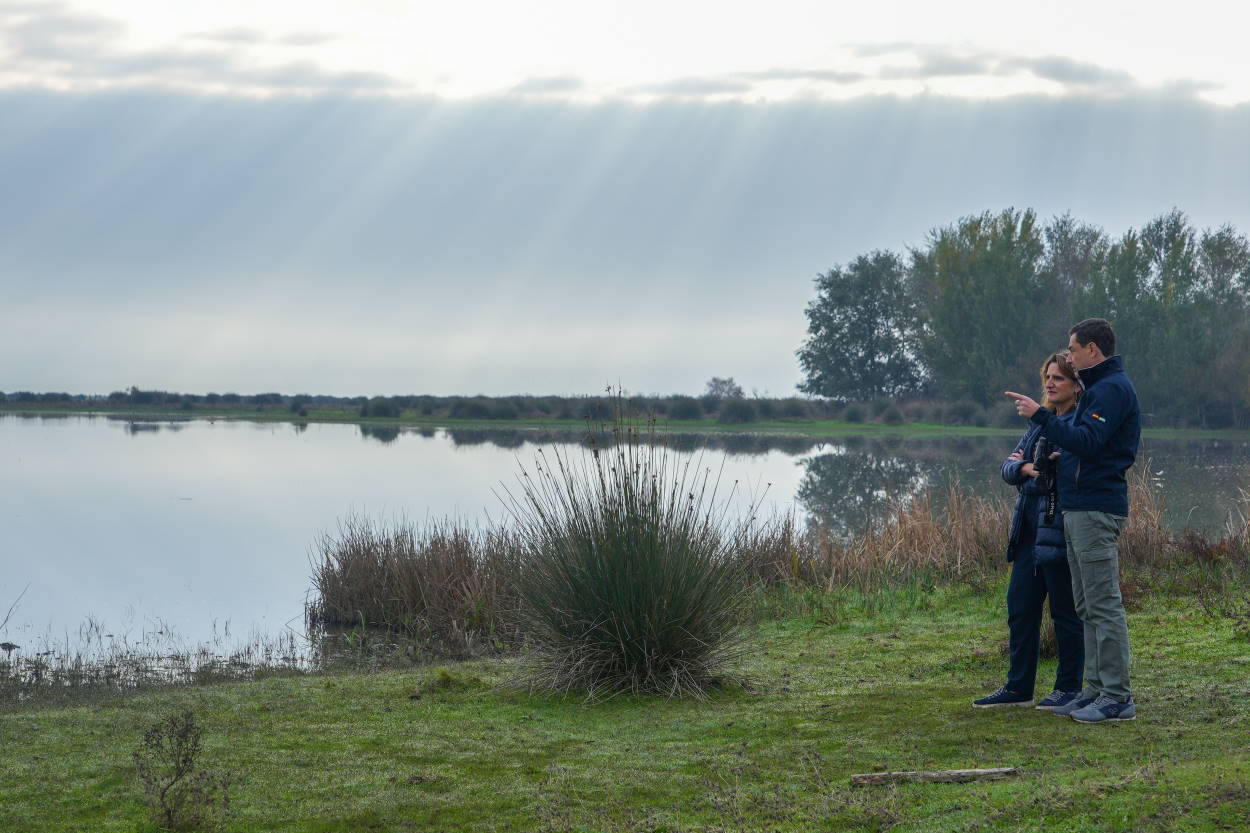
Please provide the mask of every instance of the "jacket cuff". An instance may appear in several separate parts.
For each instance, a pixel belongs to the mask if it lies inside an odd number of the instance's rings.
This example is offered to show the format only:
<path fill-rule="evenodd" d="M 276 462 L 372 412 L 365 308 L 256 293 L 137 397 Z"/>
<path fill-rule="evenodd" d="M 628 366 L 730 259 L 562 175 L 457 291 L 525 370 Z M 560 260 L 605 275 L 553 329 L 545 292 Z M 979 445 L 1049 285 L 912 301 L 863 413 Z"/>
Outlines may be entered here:
<path fill-rule="evenodd" d="M 1030 418 L 1030 421 L 1038 425 L 1045 425 L 1046 423 L 1052 415 L 1050 411 L 1043 407 L 1039 407 Z"/>
<path fill-rule="evenodd" d="M 1003 479 L 1010 485 L 1020 485 L 1023 481 L 1020 471 L 1024 464 L 1024 461 L 1006 461 L 1003 466 L 1001 472 Z"/>

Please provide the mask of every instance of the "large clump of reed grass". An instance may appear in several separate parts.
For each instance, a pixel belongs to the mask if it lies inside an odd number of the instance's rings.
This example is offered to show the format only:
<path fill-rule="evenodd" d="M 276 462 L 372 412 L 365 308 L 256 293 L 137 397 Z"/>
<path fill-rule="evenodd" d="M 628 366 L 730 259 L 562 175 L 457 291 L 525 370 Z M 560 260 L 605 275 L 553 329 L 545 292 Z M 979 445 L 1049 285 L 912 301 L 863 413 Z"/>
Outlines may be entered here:
<path fill-rule="evenodd" d="M 307 609 L 310 624 L 321 627 L 383 629 L 419 640 L 425 648 L 449 655 L 469 655 L 512 637 L 511 614 L 515 607 L 514 574 L 518 548 L 508 530 L 471 528 L 448 521 L 435 521 L 420 527 L 404 520 L 389 522 L 353 515 L 340 523 L 337 533 L 325 533 L 314 548 L 312 580 L 316 596 Z"/>
<path fill-rule="evenodd" d="M 506 500 L 527 550 L 518 585 L 530 651 L 524 681 L 533 688 L 562 692 L 583 691 L 593 698 L 627 691 L 700 696 L 719 679 L 740 648 L 740 627 L 749 589 L 735 554 L 744 526 L 726 522 L 726 501 L 717 499 L 718 479 L 694 457 L 683 462 L 656 438 L 618 420 L 611 445 L 537 453 L 532 471 L 522 466 L 517 494 L 507 490 Z"/>

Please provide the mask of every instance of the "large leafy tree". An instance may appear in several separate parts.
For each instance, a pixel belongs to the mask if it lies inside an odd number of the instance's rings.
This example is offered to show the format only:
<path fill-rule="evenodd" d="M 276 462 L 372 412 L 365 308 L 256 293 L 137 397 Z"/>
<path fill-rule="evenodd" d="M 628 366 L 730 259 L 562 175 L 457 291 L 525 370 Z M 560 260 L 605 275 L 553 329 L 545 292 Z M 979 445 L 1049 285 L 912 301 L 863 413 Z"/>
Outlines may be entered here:
<path fill-rule="evenodd" d="M 808 393 L 843 401 L 900 395 L 918 391 L 924 375 L 915 351 L 916 308 L 906 289 L 906 264 L 892 252 L 877 251 L 858 257 L 845 267 L 836 266 L 816 279 L 817 297 L 807 306 L 808 336 L 797 354 L 806 378 L 798 387 Z"/>
<path fill-rule="evenodd" d="M 947 396 L 995 402 L 1003 388 L 1015 389 L 1035 375 L 1037 366 L 1047 351 L 1062 346 L 1057 333 L 1062 331 L 1065 310 L 1050 307 L 1040 275 L 1044 252 L 1043 233 L 1033 212 L 1009 209 L 997 214 L 988 213 L 969 217 L 931 234 L 928 250 L 913 253 L 912 290 L 924 313 L 921 345 L 936 386 Z"/>
<path fill-rule="evenodd" d="M 809 336 L 798 356 L 806 375 L 802 390 L 842 399 L 894 396 L 917 389 L 922 381 L 942 398 L 996 401 L 1004 388 L 1029 390 L 1042 357 L 1066 343 L 1069 325 L 1085 317 L 1103 317 L 1112 322 L 1147 418 L 1220 427 L 1250 423 L 1250 240 L 1229 226 L 1198 232 L 1184 213 L 1174 209 L 1114 238 L 1065 214 L 1042 229 L 1033 212 L 1010 210 L 967 217 L 932 232 L 925 246 L 911 251 L 908 263 L 889 252 L 873 252 L 818 278 L 819 297 L 808 306 Z"/>

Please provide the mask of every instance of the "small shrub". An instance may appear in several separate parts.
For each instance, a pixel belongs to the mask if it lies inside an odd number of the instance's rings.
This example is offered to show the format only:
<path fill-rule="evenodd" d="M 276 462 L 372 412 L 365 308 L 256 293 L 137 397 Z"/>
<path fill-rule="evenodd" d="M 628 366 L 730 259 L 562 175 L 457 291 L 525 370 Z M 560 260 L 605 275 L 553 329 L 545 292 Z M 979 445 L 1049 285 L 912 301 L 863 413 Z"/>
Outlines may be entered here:
<path fill-rule="evenodd" d="M 1009 402 L 1001 402 L 991 407 L 990 421 L 995 427 L 1010 428 L 1018 428 L 1022 431 L 1027 428 L 1028 423 L 1018 415 L 1013 404 Z"/>
<path fill-rule="evenodd" d="M 755 405 L 749 399 L 726 399 L 721 406 L 717 421 L 723 424 L 747 423 L 755 421 L 757 414 Z"/>
<path fill-rule="evenodd" d="M 489 419 L 492 415 L 492 409 L 488 403 L 480 399 L 457 399 L 451 406 L 449 416 L 454 419 Z"/>
<path fill-rule="evenodd" d="M 360 407 L 359 415 L 363 417 L 386 418 L 396 418 L 400 416 L 402 410 L 399 404 L 391 399 L 383 397 L 377 397 L 370 400 Z"/>
<path fill-rule="evenodd" d="M 851 404 L 846 407 L 842 414 L 842 420 L 849 423 L 863 423 L 866 417 L 866 413 L 862 405 L 856 404 Z"/>
<path fill-rule="evenodd" d="M 668 412 L 669 417 L 674 420 L 698 420 L 703 418 L 704 412 L 700 401 L 692 397 L 686 396 L 673 396 L 670 401 Z"/>
<path fill-rule="evenodd" d="M 780 417 L 783 419 L 799 419 L 810 418 L 810 412 L 805 402 L 799 399 L 791 398 L 783 401 L 780 406 Z"/>
<path fill-rule="evenodd" d="M 904 420 L 904 416 L 902 410 L 896 405 L 891 405 L 880 415 L 883 422 L 894 425 L 901 424 Z"/>
<path fill-rule="evenodd" d="M 203 732 L 191 710 L 185 709 L 159 721 L 148 728 L 133 755 L 137 775 L 154 823 L 162 829 L 176 831 L 201 831 L 222 830 L 229 815 L 230 790 L 234 780 L 232 773 L 202 769 L 199 759 L 203 750 Z"/>
<path fill-rule="evenodd" d="M 519 410 L 515 403 L 508 400 L 501 401 L 492 409 L 491 418 L 505 420 L 515 420 L 519 418 L 520 414 Z"/>
<path fill-rule="evenodd" d="M 979 414 L 983 417 L 980 407 L 974 402 L 967 400 L 959 400 L 950 404 L 946 411 L 947 420 L 954 424 L 965 425 L 974 424 L 976 418 Z"/>

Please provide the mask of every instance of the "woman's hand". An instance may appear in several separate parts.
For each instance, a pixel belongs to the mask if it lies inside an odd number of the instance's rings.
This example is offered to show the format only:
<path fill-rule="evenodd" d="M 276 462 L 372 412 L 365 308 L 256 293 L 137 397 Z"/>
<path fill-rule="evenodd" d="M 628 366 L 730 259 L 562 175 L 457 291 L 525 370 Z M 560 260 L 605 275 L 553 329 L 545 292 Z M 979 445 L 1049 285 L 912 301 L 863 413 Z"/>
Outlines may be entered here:
<path fill-rule="evenodd" d="M 1021 473 L 1026 476 L 1031 478 L 1035 478 L 1039 476 L 1039 472 L 1034 467 L 1033 463 L 1025 463 L 1021 468 Z"/>
<path fill-rule="evenodd" d="M 1017 450 L 1010 455 L 1007 459 L 1014 461 L 1020 461 L 1024 459 L 1023 451 Z"/>

